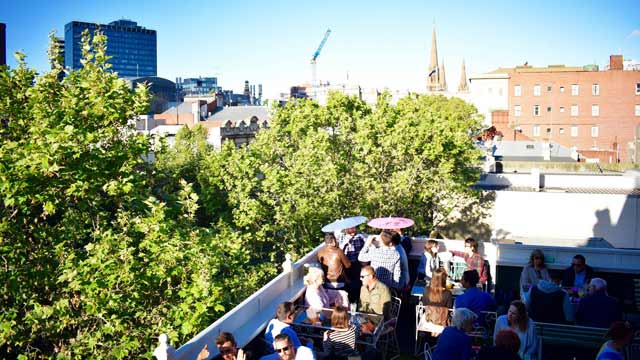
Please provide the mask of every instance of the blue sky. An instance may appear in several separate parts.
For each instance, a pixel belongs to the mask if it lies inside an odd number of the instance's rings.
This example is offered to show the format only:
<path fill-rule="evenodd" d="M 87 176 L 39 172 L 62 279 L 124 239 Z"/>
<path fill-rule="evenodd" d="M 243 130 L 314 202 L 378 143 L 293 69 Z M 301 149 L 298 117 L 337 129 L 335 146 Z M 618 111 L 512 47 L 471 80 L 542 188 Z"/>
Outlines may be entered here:
<path fill-rule="evenodd" d="M 7 23 L 8 61 L 10 66 L 16 65 L 12 53 L 17 50 L 25 51 L 29 65 L 41 71 L 48 69 L 46 52 L 49 30 L 56 30 L 62 37 L 65 23 L 75 20 L 104 23 L 125 17 L 158 32 L 158 75 L 174 80 L 176 76 L 218 76 L 220 86 L 241 91 L 244 80 L 263 84 L 266 95 L 272 97 L 294 85 L 310 81 L 311 71 L 309 61 L 327 28 L 332 28 L 332 33 L 318 60 L 318 79 L 343 84 L 349 75 L 349 82 L 369 87 L 416 91 L 424 89 L 430 50 L 432 25 L 436 23 L 439 57 L 444 60 L 449 88 L 457 87 L 463 56 L 466 62 L 468 75 L 486 72 L 496 68 L 528 63 L 537 66 L 552 64 L 581 65 L 595 63 L 604 67 L 610 54 L 622 53 L 626 58 L 640 60 L 640 1 L 537 1 L 533 2 L 483 1 L 239 1 L 184 1 L 58 0 L 52 1 L 0 0 L 0 22 Z"/>

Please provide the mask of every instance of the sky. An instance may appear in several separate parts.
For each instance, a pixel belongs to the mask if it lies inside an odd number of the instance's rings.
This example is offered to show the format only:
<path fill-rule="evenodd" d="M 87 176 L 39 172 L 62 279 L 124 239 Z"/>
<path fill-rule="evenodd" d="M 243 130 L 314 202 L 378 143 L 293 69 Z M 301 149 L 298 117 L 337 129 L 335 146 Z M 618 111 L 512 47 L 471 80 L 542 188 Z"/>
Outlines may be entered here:
<path fill-rule="evenodd" d="M 7 23 L 7 60 L 10 67 L 16 65 L 13 53 L 19 50 L 26 53 L 28 65 L 42 72 L 49 68 L 46 52 L 49 32 L 54 29 L 60 37 L 64 37 L 64 25 L 73 20 L 104 23 L 123 18 L 134 20 L 140 25 L 157 31 L 158 76 L 173 80 L 177 77 L 217 76 L 219 86 L 241 92 L 245 81 L 263 85 L 265 97 L 275 98 L 291 86 L 311 82 L 310 60 L 327 29 L 332 32 L 317 61 L 317 79 L 335 84 L 346 83 L 381 89 L 420 91 L 425 90 L 433 25 L 436 27 L 439 61 L 444 61 L 448 87 L 455 90 L 460 80 L 460 69 L 464 57 L 468 76 L 487 72 L 499 67 L 512 67 L 526 62 L 534 66 L 561 64 L 572 66 L 591 64 L 606 65 L 611 54 L 622 54 L 627 59 L 640 60 L 640 1 L 483 1 L 336 1 L 332 0 L 278 1 L 244 1 L 92 0 L 0 0 L 0 22 Z"/>

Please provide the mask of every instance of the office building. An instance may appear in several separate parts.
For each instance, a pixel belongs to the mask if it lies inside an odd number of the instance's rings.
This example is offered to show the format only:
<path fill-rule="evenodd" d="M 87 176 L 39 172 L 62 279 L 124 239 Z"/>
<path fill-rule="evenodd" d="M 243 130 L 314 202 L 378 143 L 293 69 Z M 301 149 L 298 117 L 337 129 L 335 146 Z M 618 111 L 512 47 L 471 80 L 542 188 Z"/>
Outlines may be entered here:
<path fill-rule="evenodd" d="M 178 78 L 176 79 L 176 83 L 181 93 L 181 95 L 185 97 L 209 95 L 214 94 L 222 89 L 218 85 L 216 77 L 200 77 L 196 78 L 184 78 L 186 79 Z"/>
<path fill-rule="evenodd" d="M 0 23 L 0 65 L 6 65 L 6 24 L 2 23 Z"/>
<path fill-rule="evenodd" d="M 113 65 L 111 69 L 121 77 L 141 77 L 157 75 L 157 38 L 156 31 L 139 26 L 134 21 L 126 20 L 119 20 L 106 24 L 102 24 L 74 21 L 65 25 L 65 66 L 72 69 L 78 69 L 82 66 L 80 61 L 82 55 L 81 42 L 82 32 L 86 30 L 93 34 L 95 30 L 100 29 L 107 37 L 107 55 L 111 56 L 110 63 Z"/>

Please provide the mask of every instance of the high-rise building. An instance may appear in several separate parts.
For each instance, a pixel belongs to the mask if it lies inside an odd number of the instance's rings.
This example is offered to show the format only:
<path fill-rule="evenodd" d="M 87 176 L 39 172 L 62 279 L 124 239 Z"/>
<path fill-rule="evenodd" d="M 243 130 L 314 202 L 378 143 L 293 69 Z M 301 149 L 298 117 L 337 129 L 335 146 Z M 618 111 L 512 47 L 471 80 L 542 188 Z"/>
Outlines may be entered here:
<path fill-rule="evenodd" d="M 6 63 L 6 26 L 4 23 L 0 23 L 0 65 L 5 65 Z"/>
<path fill-rule="evenodd" d="M 157 38 L 156 31 L 139 26 L 133 21 L 123 19 L 104 24 L 90 23 L 75 21 L 65 24 L 65 66 L 74 69 L 81 68 L 81 57 L 82 53 L 81 44 L 82 31 L 87 30 L 92 34 L 99 28 L 107 37 L 107 55 L 111 56 L 112 70 L 122 77 L 157 76 Z"/>
<path fill-rule="evenodd" d="M 196 96 L 211 95 L 222 89 L 218 85 L 217 81 L 217 77 L 199 77 L 197 78 L 184 78 L 186 79 L 178 78 L 176 80 L 176 84 L 181 92 L 182 96 Z"/>

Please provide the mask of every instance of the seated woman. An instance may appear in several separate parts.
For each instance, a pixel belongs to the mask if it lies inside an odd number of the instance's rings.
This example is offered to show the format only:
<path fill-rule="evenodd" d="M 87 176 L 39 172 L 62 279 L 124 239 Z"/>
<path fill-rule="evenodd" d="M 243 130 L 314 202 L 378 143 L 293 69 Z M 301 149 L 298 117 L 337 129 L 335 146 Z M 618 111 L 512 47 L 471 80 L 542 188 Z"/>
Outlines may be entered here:
<path fill-rule="evenodd" d="M 305 298 L 305 305 L 316 309 L 329 308 L 334 305 L 340 305 L 344 306 L 348 304 L 348 296 L 345 291 L 341 290 L 326 289 L 322 286 L 324 282 L 324 272 L 319 267 L 310 267 L 308 273 L 304 278 L 304 284 L 306 285 Z"/>
<path fill-rule="evenodd" d="M 478 360 L 522 360 L 518 354 L 520 346 L 520 341 L 518 335 L 514 332 L 505 328 L 504 330 L 499 331 L 495 338 L 495 346 L 487 347 L 483 347 L 478 354 Z"/>
<path fill-rule="evenodd" d="M 465 332 L 472 331 L 474 322 L 478 316 L 471 310 L 464 308 L 459 308 L 454 311 L 452 319 L 453 326 L 446 327 L 438 339 L 436 347 L 432 354 L 432 360 L 442 360 L 457 359 L 466 360 L 470 358 L 471 350 L 471 339 Z"/>
<path fill-rule="evenodd" d="M 497 318 L 494 331 L 494 343 L 498 333 L 502 330 L 507 329 L 514 331 L 518 336 L 520 340 L 520 348 L 517 354 L 524 360 L 536 359 L 538 348 L 538 342 L 535 328 L 535 324 L 533 320 L 529 319 L 524 303 L 518 300 L 511 302 L 507 315 L 503 315 Z"/>
<path fill-rule="evenodd" d="M 333 330 L 324 331 L 323 342 L 323 347 L 324 351 L 330 358 L 339 357 L 346 357 L 355 353 L 356 327 L 349 324 L 349 316 L 346 307 L 337 305 L 331 316 L 331 326 Z"/>
<path fill-rule="evenodd" d="M 425 244 L 424 248 L 424 252 L 420 260 L 418 267 L 418 278 L 431 279 L 433 272 L 440 267 L 440 258 L 438 254 L 439 245 L 437 240 L 429 239 Z"/>
<path fill-rule="evenodd" d="M 630 323 L 621 321 L 615 321 L 610 327 L 605 337 L 608 339 L 601 347 L 597 356 L 596 360 L 624 360 L 624 349 L 633 339 L 634 331 Z"/>
<path fill-rule="evenodd" d="M 449 325 L 448 311 L 453 307 L 453 297 L 451 291 L 446 288 L 446 280 L 447 274 L 445 270 L 441 268 L 439 268 L 434 271 L 430 286 L 425 288 L 422 301 L 426 308 L 424 321 L 436 325 L 443 328 Z M 438 331 L 432 331 L 432 336 L 437 336 L 442 330 Z"/>
<path fill-rule="evenodd" d="M 528 264 L 523 268 L 520 279 L 520 289 L 523 291 L 528 291 L 529 288 L 535 285 L 537 285 L 540 280 L 544 280 L 551 281 L 550 275 L 548 270 L 545 264 L 545 260 L 543 252 L 538 249 L 532 251 Z"/>

